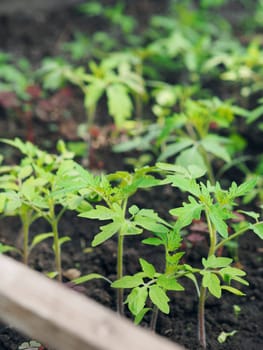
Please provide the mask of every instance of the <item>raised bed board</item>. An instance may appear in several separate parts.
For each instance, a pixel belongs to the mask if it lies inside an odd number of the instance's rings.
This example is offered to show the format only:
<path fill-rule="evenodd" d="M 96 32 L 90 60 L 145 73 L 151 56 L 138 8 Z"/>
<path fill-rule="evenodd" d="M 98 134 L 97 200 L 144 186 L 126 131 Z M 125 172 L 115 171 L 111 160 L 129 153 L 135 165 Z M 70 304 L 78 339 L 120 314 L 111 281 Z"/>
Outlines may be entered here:
<path fill-rule="evenodd" d="M 47 346 L 57 350 L 78 350 L 82 349 L 89 350 L 143 350 L 147 349 L 156 350 L 183 350 L 182 347 L 165 339 L 153 334 L 142 328 L 134 326 L 130 321 L 117 315 L 94 301 L 69 289 L 55 281 L 49 279 L 41 274 L 6 256 L 0 255 L 0 316 L 3 321 L 10 324 L 28 336 L 41 342 Z"/>

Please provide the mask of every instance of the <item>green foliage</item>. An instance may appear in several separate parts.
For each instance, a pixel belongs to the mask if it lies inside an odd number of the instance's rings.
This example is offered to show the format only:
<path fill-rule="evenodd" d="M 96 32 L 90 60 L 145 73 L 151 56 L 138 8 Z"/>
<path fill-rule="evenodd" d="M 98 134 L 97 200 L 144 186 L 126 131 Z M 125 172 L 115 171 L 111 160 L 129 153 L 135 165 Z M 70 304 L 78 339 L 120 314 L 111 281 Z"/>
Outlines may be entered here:
<path fill-rule="evenodd" d="M 26 100 L 28 96 L 26 89 L 32 82 L 31 68 L 29 63 L 26 59 L 22 58 L 15 62 L 13 57 L 11 55 L 4 52 L 0 52 L 0 91 L 9 92 L 15 92 L 21 99 Z"/>
<path fill-rule="evenodd" d="M 23 257 L 24 263 L 28 264 L 28 257 L 30 252 L 33 248 L 44 240 L 52 237 L 54 242 L 53 247 L 55 254 L 58 277 L 61 281 L 62 275 L 60 257 L 60 248 L 63 243 L 69 239 L 68 237 L 59 237 L 58 230 L 58 223 L 65 209 L 61 208 L 57 214 L 55 210 L 60 202 L 54 199 L 53 194 L 56 175 L 58 168 L 64 161 L 73 157 L 72 153 L 67 151 L 63 142 L 59 140 L 57 147 L 60 153 L 59 155 L 54 155 L 41 150 L 36 146 L 29 142 L 24 142 L 17 138 L 13 140 L 1 139 L 1 141 L 18 149 L 23 155 L 19 166 L 8 167 L 3 169 L 0 179 L 0 210 L 3 215 L 12 215 L 19 216 L 22 225 L 23 237 L 23 250 L 20 252 Z M 52 232 L 35 234 L 30 244 L 29 239 L 29 232 L 31 224 L 41 217 L 45 219 L 49 222 Z"/>

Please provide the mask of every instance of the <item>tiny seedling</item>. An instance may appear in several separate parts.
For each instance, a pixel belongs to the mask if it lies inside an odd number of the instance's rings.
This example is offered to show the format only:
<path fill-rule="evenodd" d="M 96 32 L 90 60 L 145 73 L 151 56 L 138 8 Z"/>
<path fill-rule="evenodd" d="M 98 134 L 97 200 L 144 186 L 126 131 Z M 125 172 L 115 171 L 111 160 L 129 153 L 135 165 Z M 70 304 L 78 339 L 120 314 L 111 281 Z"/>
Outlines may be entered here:
<path fill-rule="evenodd" d="M 221 344 L 225 343 L 228 337 L 230 337 L 234 336 L 237 332 L 238 331 L 234 330 L 230 332 L 226 332 L 222 331 L 219 335 L 217 339 L 220 344 Z"/>

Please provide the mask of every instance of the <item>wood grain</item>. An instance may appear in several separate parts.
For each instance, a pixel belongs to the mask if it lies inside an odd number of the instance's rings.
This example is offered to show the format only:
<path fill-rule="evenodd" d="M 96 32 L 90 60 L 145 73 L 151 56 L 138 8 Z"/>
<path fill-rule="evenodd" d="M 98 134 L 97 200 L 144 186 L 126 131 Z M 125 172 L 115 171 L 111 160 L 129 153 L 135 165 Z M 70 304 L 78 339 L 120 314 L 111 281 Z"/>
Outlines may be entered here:
<path fill-rule="evenodd" d="M 183 348 L 178 345 L 151 333 L 143 328 L 134 326 L 131 322 L 118 316 L 113 312 L 92 300 L 71 290 L 55 281 L 51 280 L 39 273 L 8 257 L 0 255 L 0 318 L 30 337 L 41 342 L 47 346 L 59 350 L 143 350 L 147 349 L 154 350 L 182 350 Z"/>

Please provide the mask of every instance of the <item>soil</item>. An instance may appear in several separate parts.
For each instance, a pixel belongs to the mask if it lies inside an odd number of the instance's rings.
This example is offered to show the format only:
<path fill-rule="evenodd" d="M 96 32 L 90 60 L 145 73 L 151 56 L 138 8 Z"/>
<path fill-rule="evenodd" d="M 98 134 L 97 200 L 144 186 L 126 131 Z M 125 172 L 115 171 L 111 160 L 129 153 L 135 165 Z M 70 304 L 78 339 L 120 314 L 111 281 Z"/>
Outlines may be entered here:
<path fill-rule="evenodd" d="M 258 350 L 263 348 L 263 292 L 262 242 L 249 232 L 239 240 L 238 263 L 242 265 L 247 274 L 250 286 L 242 288 L 246 295 L 239 297 L 225 293 L 222 299 L 208 298 L 206 308 L 206 318 L 208 350 Z M 0 50 L 11 52 L 18 57 L 27 57 L 35 66 L 44 57 L 58 54 L 60 44 L 71 38 L 76 29 L 88 34 L 97 29 L 102 24 L 89 20 L 71 7 L 61 7 L 59 11 L 17 16 L 10 14 L 0 15 Z M 16 116 L 11 120 L 5 109 L 0 109 L 0 137 L 17 137 L 31 139 L 37 144 L 47 149 L 53 149 L 56 141 L 61 138 L 67 141 L 77 140 L 76 127 L 77 123 L 85 121 L 85 113 L 82 106 L 81 96 L 73 89 L 70 93 L 70 103 L 62 107 L 70 112 L 66 115 L 55 116 L 52 109 L 44 114 L 34 113 L 30 130 L 28 120 Z M 116 243 L 115 238 L 83 254 L 83 249 L 90 246 L 93 235 L 98 231 L 99 223 L 79 218 L 72 212 L 67 212 L 60 222 L 60 232 L 71 237 L 71 242 L 64 245 L 62 263 L 64 271 L 74 268 L 80 271 L 82 275 L 93 272 L 101 273 L 114 281 L 116 261 Z M 197 298 L 192 288 L 188 288 L 185 281 L 187 293 L 171 293 L 171 313 L 167 316 L 160 313 L 157 324 L 157 332 L 191 350 L 200 350 L 197 340 Z M 143 257 L 153 263 L 161 270 L 162 250 L 157 250 L 153 257 L 151 248 L 140 243 L 141 237 L 134 237 L 125 240 L 125 274 L 132 274 L 139 269 L 138 257 Z M 161 190 L 143 191 L 135 195 L 131 202 L 146 208 L 150 206 L 165 217 L 168 210 L 176 206 L 176 195 L 165 188 Z M 107 307 L 115 309 L 115 294 L 105 282 L 95 280 L 83 285 L 78 291 L 94 299 Z M 128 169 L 123 156 L 113 153 L 108 145 L 99 145 L 96 150 L 94 167 L 101 168 L 107 172 L 123 169 Z M 29 263 L 31 267 L 41 272 L 53 271 L 53 255 L 50 241 L 45 241 L 32 252 Z M 29 339 L 14 330 L 11 325 L 0 324 L 0 350 L 16 350 L 22 342 Z M 0 222 L 0 241 L 9 244 L 20 244 L 19 234 L 20 222 L 13 218 L 3 218 Z M 160 12 L 166 5 L 145 0 L 129 7 L 130 12 L 139 17 L 141 24 L 145 25 L 146 13 Z M 195 265 L 206 252 L 205 243 L 199 242 L 186 253 L 186 261 Z M 39 221 L 32 226 L 31 233 L 47 232 L 49 226 L 43 221 Z M 229 332 L 234 330 L 238 332 L 224 343 L 219 345 L 217 338 L 222 331 Z M 7 153 L 8 149 L 4 147 L 0 150 L 12 161 L 16 155 Z M 106 115 L 100 122 L 102 129 L 110 118 Z M 233 308 L 234 304 L 240 306 L 240 313 L 235 316 Z M 60 106 L 61 100 L 56 96 L 54 109 Z M 150 320 L 146 317 L 141 326 L 147 327 Z M 69 280 L 65 277 L 64 282 L 69 286 Z M 54 118 L 47 118 L 52 114 Z M 132 154 L 135 158 L 138 154 Z"/>

